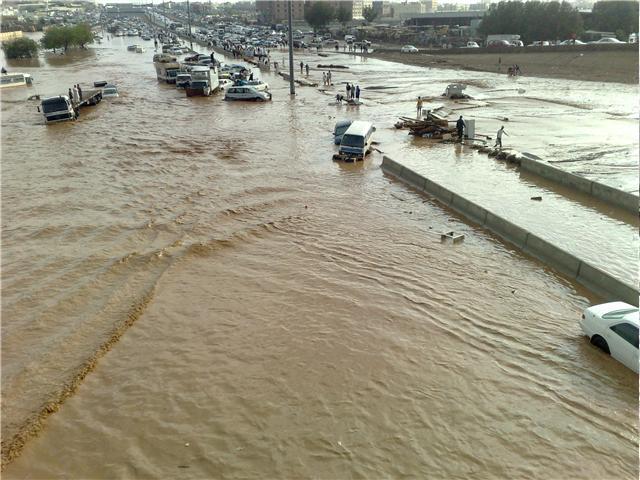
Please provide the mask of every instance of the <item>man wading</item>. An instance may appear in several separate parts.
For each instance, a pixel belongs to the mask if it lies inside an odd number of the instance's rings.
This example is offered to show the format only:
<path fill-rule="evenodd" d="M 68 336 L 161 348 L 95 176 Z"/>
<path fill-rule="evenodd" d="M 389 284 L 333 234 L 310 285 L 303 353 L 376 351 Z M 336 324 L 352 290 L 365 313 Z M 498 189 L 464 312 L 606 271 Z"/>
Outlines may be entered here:
<path fill-rule="evenodd" d="M 464 130 L 466 127 L 466 125 L 464 121 L 462 116 L 460 116 L 456 123 L 456 125 L 458 136 L 461 143 L 464 139 L 463 134 Z"/>
<path fill-rule="evenodd" d="M 494 146 L 494 147 L 498 146 L 501 150 L 502 146 L 502 136 L 503 134 L 508 136 L 508 135 L 504 130 L 504 126 L 501 126 L 496 135 L 496 142 Z"/>
<path fill-rule="evenodd" d="M 422 114 L 423 102 L 422 98 L 419 96 L 417 100 L 417 105 L 416 103 L 417 111 L 417 118 L 420 118 L 421 114 Z"/>

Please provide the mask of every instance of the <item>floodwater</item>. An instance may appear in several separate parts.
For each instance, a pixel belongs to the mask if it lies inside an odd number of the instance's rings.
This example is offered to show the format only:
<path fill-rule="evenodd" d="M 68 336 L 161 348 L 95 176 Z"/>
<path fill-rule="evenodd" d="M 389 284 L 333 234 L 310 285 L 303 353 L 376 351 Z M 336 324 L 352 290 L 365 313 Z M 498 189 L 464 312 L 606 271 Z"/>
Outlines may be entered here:
<path fill-rule="evenodd" d="M 589 345 L 577 323 L 582 309 L 598 299 L 574 283 L 381 173 L 379 152 L 358 165 L 333 163 L 331 130 L 337 117 L 372 119 L 378 127 L 380 149 L 415 160 L 430 148 L 391 128 L 398 115 L 412 115 L 416 95 L 436 95 L 460 72 L 427 70 L 371 60 L 350 60 L 351 70 L 334 74 L 334 81 L 359 80 L 366 104 L 358 109 L 330 105 L 332 95 L 301 87 L 292 99 L 282 78 L 266 73 L 275 100 L 267 104 L 223 102 L 222 97 L 192 98 L 156 81 L 151 55 L 126 52 L 127 39 L 116 38 L 89 52 L 40 60 L 41 67 L 18 67 L 35 75 L 36 86 L 2 94 L 2 426 L 4 459 L 25 448 L 3 471 L 5 478 L 299 478 L 496 477 L 539 478 L 638 478 L 638 377 Z M 532 153 L 565 160 L 597 152 L 572 167 L 630 190 L 637 187 L 637 106 L 633 87 L 530 79 L 524 88 L 545 102 L 527 101 L 549 114 L 549 122 L 529 118 L 543 130 L 532 132 L 513 95 L 496 97 L 482 110 L 489 135 L 503 116 L 518 118 L 509 141 Z M 28 94 L 62 94 L 73 84 L 103 79 L 118 83 L 122 96 L 84 111 L 79 121 L 45 126 Z M 472 73 L 479 97 L 496 95 L 488 89 L 515 88 L 502 77 Z M 439 233 L 452 230 L 466 234 L 462 244 L 440 243 Z M 501 167 L 488 165 L 477 181 L 492 177 Z M 622 245 L 630 222 L 617 217 Z M 560 130 L 569 114 L 576 129 Z M 572 100 L 553 92 L 570 88 Z"/>

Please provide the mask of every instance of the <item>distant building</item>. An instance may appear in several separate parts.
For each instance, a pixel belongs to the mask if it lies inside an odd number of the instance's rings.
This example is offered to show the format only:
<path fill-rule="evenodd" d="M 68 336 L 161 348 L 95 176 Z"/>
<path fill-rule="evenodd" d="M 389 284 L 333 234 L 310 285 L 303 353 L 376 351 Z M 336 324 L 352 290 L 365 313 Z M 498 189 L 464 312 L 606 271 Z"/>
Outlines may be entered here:
<path fill-rule="evenodd" d="M 426 13 L 426 4 L 418 1 L 409 2 L 405 1 L 406 2 L 392 4 L 393 18 L 402 20 L 418 16 L 422 14 Z"/>
<path fill-rule="evenodd" d="M 363 12 L 365 8 L 372 8 L 373 4 L 373 0 L 353 0 L 352 5 L 352 18 L 358 20 L 363 18 Z"/>
<path fill-rule="evenodd" d="M 284 23 L 288 21 L 288 10 L 287 5 L 289 2 L 285 0 L 256 0 L 256 7 L 259 23 L 272 24 Z M 292 21 L 304 21 L 304 10 L 305 2 L 302 0 L 292 0 Z"/>

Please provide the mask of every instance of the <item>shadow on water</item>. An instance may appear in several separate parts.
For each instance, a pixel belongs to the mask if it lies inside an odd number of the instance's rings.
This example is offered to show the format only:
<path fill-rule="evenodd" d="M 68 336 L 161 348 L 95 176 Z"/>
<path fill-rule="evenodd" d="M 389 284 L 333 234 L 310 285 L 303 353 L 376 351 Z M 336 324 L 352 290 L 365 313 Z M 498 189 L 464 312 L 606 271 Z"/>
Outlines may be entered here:
<path fill-rule="evenodd" d="M 67 66 L 76 62 L 96 57 L 95 51 L 92 49 L 79 49 L 77 50 L 71 50 L 66 53 L 63 50 L 56 53 L 50 52 L 45 53 L 44 57 L 48 66 L 59 67 Z"/>
<path fill-rule="evenodd" d="M 39 58 L 29 58 L 27 59 L 7 59 L 6 62 L 8 70 L 13 69 L 19 69 L 27 67 L 28 68 L 38 68 L 42 66 Z"/>

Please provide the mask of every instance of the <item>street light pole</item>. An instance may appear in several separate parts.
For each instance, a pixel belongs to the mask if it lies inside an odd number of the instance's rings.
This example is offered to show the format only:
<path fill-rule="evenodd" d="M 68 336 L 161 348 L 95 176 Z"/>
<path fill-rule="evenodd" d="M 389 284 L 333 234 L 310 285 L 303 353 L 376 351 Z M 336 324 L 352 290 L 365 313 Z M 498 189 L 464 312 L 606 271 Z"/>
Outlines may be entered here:
<path fill-rule="evenodd" d="M 292 22 L 292 0 L 287 1 L 288 9 L 288 36 L 289 58 L 289 65 L 290 87 L 290 94 L 295 95 L 294 73 L 293 56 L 293 45 Z"/>
<path fill-rule="evenodd" d="M 188 16 L 188 33 L 190 44 L 191 51 L 193 51 L 193 44 L 192 39 L 191 24 L 190 5 L 189 0 L 187 0 Z"/>

